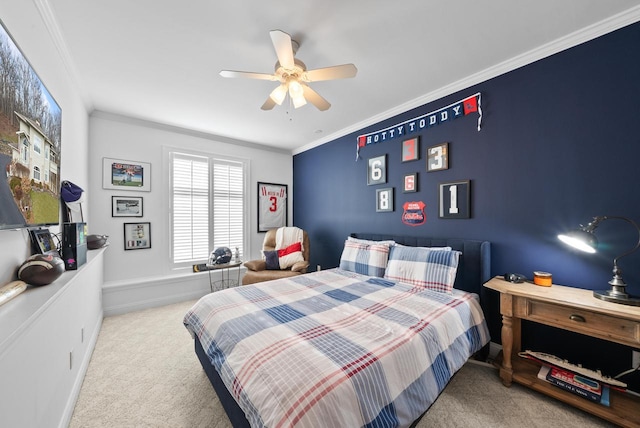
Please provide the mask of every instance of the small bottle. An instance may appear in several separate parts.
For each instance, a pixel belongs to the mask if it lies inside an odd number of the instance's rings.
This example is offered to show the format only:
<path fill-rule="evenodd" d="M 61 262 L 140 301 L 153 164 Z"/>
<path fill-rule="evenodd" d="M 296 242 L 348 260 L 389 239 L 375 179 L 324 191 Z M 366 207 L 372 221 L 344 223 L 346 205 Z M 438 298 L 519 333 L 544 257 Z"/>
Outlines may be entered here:
<path fill-rule="evenodd" d="M 235 258 L 235 262 L 240 262 L 240 256 L 239 247 L 235 247 L 235 252 L 234 256 Z"/>

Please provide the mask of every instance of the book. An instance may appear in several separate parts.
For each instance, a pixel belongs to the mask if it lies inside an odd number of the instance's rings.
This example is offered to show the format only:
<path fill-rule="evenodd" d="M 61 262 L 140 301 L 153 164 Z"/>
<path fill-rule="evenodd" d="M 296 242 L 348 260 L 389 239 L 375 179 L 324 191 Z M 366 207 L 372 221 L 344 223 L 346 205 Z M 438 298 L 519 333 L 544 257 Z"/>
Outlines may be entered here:
<path fill-rule="evenodd" d="M 556 367 L 542 365 L 538 374 L 539 378 L 563 389 L 573 393 L 591 401 L 607 406 L 609 406 L 609 386 L 601 383 L 593 379 L 588 378 L 576 373 Z"/>
<path fill-rule="evenodd" d="M 519 353 L 519 356 L 539 362 L 541 364 L 549 366 L 556 367 L 572 372 L 597 381 L 603 384 L 618 390 L 622 392 L 626 391 L 627 384 L 616 379 L 604 375 L 598 370 L 592 370 L 585 368 L 580 365 L 573 364 L 567 361 L 550 354 L 528 350 Z"/>

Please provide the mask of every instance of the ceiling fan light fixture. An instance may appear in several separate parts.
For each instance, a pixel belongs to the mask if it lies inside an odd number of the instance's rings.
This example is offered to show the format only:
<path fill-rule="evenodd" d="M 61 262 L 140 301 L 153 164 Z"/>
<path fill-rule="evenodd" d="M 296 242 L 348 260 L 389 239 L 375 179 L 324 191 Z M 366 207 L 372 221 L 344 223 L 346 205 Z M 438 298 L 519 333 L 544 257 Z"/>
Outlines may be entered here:
<path fill-rule="evenodd" d="M 303 96 L 303 89 L 300 83 L 296 80 L 291 80 L 289 83 L 289 93 L 292 98 L 297 98 L 295 97 Z"/>
<path fill-rule="evenodd" d="M 274 74 L 227 70 L 221 70 L 220 75 L 227 78 L 243 78 L 276 81 L 281 84 L 272 91 L 261 107 L 262 110 L 271 110 L 276 105 L 281 105 L 289 95 L 290 103 L 296 108 L 303 106 L 308 102 L 321 111 L 325 111 L 332 105 L 306 84 L 313 82 L 355 77 L 357 69 L 352 63 L 309 70 L 303 62 L 295 57 L 299 45 L 290 35 L 280 30 L 271 30 L 270 35 L 277 58 Z"/>
<path fill-rule="evenodd" d="M 291 96 L 292 101 L 294 106 L 296 109 L 303 106 L 307 104 L 307 102 L 303 94 L 301 93 L 295 96 Z"/>
<path fill-rule="evenodd" d="M 277 87 L 271 92 L 270 97 L 277 105 L 281 105 L 285 98 L 287 93 L 287 86 L 284 84 L 282 84 Z"/>
<path fill-rule="evenodd" d="M 294 106 L 296 109 L 302 106 L 306 105 L 307 102 L 304 96 L 304 92 L 301 84 L 296 80 L 291 79 L 288 83 L 289 94 Z"/>

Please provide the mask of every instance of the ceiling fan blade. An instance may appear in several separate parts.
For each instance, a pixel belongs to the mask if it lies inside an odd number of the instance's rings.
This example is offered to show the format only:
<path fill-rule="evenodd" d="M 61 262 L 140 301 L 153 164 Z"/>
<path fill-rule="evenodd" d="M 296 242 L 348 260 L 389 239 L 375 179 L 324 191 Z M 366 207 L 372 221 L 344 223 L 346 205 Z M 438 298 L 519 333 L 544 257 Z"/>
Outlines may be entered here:
<path fill-rule="evenodd" d="M 286 69 L 293 69 L 294 65 L 294 56 L 291 39 L 290 35 L 280 30 L 271 30 L 270 34 L 280 65 Z"/>
<path fill-rule="evenodd" d="M 262 106 L 261 107 L 262 110 L 269 110 L 273 109 L 276 104 L 276 102 L 269 96 Z"/>
<path fill-rule="evenodd" d="M 244 78 L 266 80 L 274 81 L 278 80 L 276 76 L 271 74 L 239 71 L 223 70 L 219 73 L 222 77 L 231 78 Z"/>
<path fill-rule="evenodd" d="M 306 71 L 304 74 L 306 78 L 305 80 L 310 82 L 319 81 L 349 78 L 354 77 L 357 73 L 357 69 L 354 64 L 343 64 L 345 65 L 340 65 Z"/>
<path fill-rule="evenodd" d="M 331 104 L 306 84 L 301 84 L 303 91 L 304 96 L 306 100 L 312 104 L 321 111 L 325 111 L 330 108 Z"/>

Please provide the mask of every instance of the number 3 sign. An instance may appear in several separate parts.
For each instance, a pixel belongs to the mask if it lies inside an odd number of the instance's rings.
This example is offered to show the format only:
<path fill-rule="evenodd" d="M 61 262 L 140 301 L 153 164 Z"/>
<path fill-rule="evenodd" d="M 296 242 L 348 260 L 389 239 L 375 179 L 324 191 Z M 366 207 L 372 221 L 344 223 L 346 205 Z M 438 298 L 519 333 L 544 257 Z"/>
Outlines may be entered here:
<path fill-rule="evenodd" d="M 461 180 L 463 181 L 443 183 L 439 184 L 439 218 L 453 219 L 470 218 L 470 180 Z"/>
<path fill-rule="evenodd" d="M 287 200 L 288 196 L 288 186 L 280 184 L 258 182 L 258 232 L 265 232 L 270 229 L 287 226 L 288 220 Z"/>

